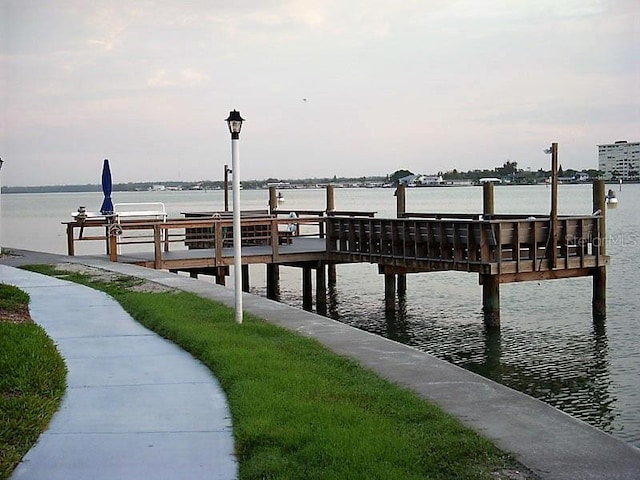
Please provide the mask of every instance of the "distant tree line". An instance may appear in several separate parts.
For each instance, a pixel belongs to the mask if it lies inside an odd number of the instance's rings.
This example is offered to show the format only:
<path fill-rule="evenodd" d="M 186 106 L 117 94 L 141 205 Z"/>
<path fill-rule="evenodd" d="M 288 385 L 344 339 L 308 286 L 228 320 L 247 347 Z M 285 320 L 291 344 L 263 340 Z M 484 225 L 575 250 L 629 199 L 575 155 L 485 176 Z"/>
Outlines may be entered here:
<path fill-rule="evenodd" d="M 462 180 L 470 180 L 476 182 L 482 178 L 497 177 L 509 183 L 524 184 L 533 184 L 542 182 L 551 176 L 551 171 L 542 169 L 536 171 L 518 168 L 517 162 L 506 161 L 502 166 L 491 169 L 460 171 L 456 169 L 445 172 L 437 172 L 445 181 Z M 288 179 L 269 178 L 264 180 L 242 180 L 243 189 L 252 189 L 263 188 L 269 183 L 285 182 L 295 186 L 340 184 L 390 183 L 396 185 L 400 179 L 414 174 L 409 170 L 405 169 L 399 169 L 392 173 L 382 176 L 341 177 L 336 176 L 320 178 Z M 119 183 L 113 184 L 113 191 L 145 191 L 161 186 L 168 188 L 187 190 L 191 189 L 204 190 L 222 189 L 224 182 L 204 180 L 196 182 L 173 181 L 157 182 L 139 182 Z M 80 185 L 15 186 L 2 186 L 2 193 L 42 193 L 65 192 L 96 192 L 102 190 L 102 186 L 98 184 L 84 184 Z M 599 178 L 605 173 L 596 169 L 589 169 L 579 170 L 569 169 L 563 170 L 561 165 L 558 173 L 561 178 L 586 178 L 590 180 Z"/>

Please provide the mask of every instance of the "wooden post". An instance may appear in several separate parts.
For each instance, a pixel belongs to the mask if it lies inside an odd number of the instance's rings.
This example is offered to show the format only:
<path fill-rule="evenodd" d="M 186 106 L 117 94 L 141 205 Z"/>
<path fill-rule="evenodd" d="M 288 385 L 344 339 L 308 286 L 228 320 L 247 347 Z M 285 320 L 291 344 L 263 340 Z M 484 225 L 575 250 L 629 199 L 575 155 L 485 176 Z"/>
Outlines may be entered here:
<path fill-rule="evenodd" d="M 327 215 L 328 215 L 332 214 L 335 210 L 334 185 L 327 185 L 326 188 L 326 211 Z"/>
<path fill-rule="evenodd" d="M 397 276 L 397 289 L 398 297 L 402 297 L 406 295 L 407 285 L 407 280 L 406 282 L 407 275 L 404 273 L 398 273 Z"/>
<path fill-rule="evenodd" d="M 391 273 L 384 273 L 385 299 L 385 310 L 387 313 L 395 311 L 396 285 L 396 279 L 395 274 Z"/>
<path fill-rule="evenodd" d="M 397 188 L 395 193 L 396 197 L 397 214 L 397 218 L 403 218 L 406 211 L 406 185 L 400 184 Z"/>
<path fill-rule="evenodd" d="M 484 323 L 487 328 L 492 329 L 500 329 L 500 310 L 499 275 L 481 274 L 480 277 L 483 290 L 483 305 Z"/>
<path fill-rule="evenodd" d="M 117 262 L 118 255 L 117 248 L 117 236 L 115 230 L 109 227 L 109 253 L 110 261 Z"/>
<path fill-rule="evenodd" d="M 269 200 L 268 204 L 269 210 L 269 214 L 272 214 L 276 209 L 277 211 L 277 190 L 276 186 L 271 185 L 273 186 L 269 186 Z"/>
<path fill-rule="evenodd" d="M 594 320 L 603 319 L 606 317 L 606 267 L 595 267 L 593 275 L 593 287 L 592 308 L 592 312 Z"/>
<path fill-rule="evenodd" d="M 593 239 L 595 243 L 597 241 L 602 255 L 606 255 L 606 201 L 605 184 L 604 180 L 595 180 L 593 184 L 593 212 L 600 211 L 601 218 L 598 225 L 599 239 Z"/>
<path fill-rule="evenodd" d="M 242 264 L 241 268 L 242 280 L 242 290 L 245 292 L 249 292 L 250 286 L 249 264 Z"/>
<path fill-rule="evenodd" d="M 154 269 L 162 269 L 162 258 L 161 235 L 161 230 L 159 224 L 153 224 L 154 240 Z"/>
<path fill-rule="evenodd" d="M 267 298 L 278 301 L 280 297 L 279 272 L 279 265 L 270 263 L 267 266 Z"/>
<path fill-rule="evenodd" d="M 304 265 L 302 268 L 302 283 L 303 305 L 303 310 L 311 311 L 313 307 L 312 280 L 312 270 L 310 266 Z"/>
<path fill-rule="evenodd" d="M 73 256 L 75 255 L 74 244 L 74 228 L 72 223 L 68 223 L 67 226 L 66 230 L 67 234 L 67 242 L 68 256 Z M 109 253 L 108 248 L 109 247 L 108 238 L 107 240 L 107 253 Z"/>
<path fill-rule="evenodd" d="M 489 219 L 495 214 L 494 197 L 494 187 L 493 182 L 487 182 L 483 184 L 483 215 L 484 219 Z"/>
<path fill-rule="evenodd" d="M 606 212 L 605 189 L 605 184 L 603 180 L 595 180 L 593 186 L 593 211 L 595 212 L 599 210 L 602 217 L 599 222 L 598 229 L 598 238 L 593 238 L 594 248 L 600 248 L 600 255 L 606 255 Z M 594 268 L 593 277 L 592 313 L 595 320 L 606 318 L 606 267 L 605 265 Z"/>
<path fill-rule="evenodd" d="M 216 268 L 215 277 L 216 281 L 214 282 L 218 285 L 225 286 L 226 284 L 226 276 L 228 273 L 228 267 L 218 267 Z"/>
<path fill-rule="evenodd" d="M 330 288 L 334 288 L 337 282 L 337 275 L 336 264 L 334 263 L 330 263 L 327 265 L 328 271 L 328 283 Z"/>
<path fill-rule="evenodd" d="M 321 315 L 326 315 L 327 311 L 327 290 L 326 283 L 325 264 L 323 261 L 319 261 L 316 270 L 316 312 Z"/>

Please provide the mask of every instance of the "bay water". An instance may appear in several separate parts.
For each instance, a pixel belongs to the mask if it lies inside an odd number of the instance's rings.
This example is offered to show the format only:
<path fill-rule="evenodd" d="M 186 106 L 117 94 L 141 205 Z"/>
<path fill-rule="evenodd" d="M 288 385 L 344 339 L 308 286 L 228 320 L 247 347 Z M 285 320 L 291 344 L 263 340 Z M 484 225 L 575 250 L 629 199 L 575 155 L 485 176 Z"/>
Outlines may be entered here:
<path fill-rule="evenodd" d="M 602 322 L 593 320 L 591 311 L 592 277 L 501 285 L 501 329 L 499 333 L 486 331 L 483 325 L 481 291 L 477 274 L 454 272 L 408 274 L 407 292 L 394 315 L 385 313 L 384 280 L 374 264 L 337 265 L 337 287 L 330 291 L 329 315 L 353 326 L 403 342 L 540 399 L 640 448 L 640 215 L 640 184 L 615 188 L 619 201 L 618 207 L 607 209 L 607 243 L 611 262 L 607 269 L 607 319 Z M 0 239 L 4 247 L 66 254 L 66 232 L 63 224 L 80 205 L 97 212 L 102 202 L 102 193 L 3 194 L 1 200 Z M 470 187 L 407 188 L 407 212 L 482 213 L 482 188 Z M 224 210 L 223 191 L 113 192 L 114 203 L 164 202 L 170 217 L 179 217 L 184 212 Z M 495 212 L 548 216 L 551 190 L 543 185 L 528 186 L 496 186 L 495 191 Z M 335 188 L 335 203 L 338 210 L 376 211 L 380 218 L 395 218 L 396 204 L 392 189 Z M 592 214 L 592 185 L 560 185 L 559 214 Z M 282 209 L 323 210 L 326 203 L 325 189 L 283 189 Z M 283 302 L 302 308 L 300 269 L 281 267 L 281 297 Z M 267 190 L 242 190 L 241 198 L 242 209 L 267 209 Z M 264 267 L 251 266 L 251 292 L 266 296 Z M 103 242 L 79 242 L 76 248 L 76 255 L 104 253 Z"/>

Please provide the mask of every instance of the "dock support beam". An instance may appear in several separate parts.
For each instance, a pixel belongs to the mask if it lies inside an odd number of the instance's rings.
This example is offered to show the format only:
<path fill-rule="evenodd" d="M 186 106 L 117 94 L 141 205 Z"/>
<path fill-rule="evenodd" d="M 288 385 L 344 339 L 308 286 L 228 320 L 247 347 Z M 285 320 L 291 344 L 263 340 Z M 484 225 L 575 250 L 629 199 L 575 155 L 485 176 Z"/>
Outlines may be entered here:
<path fill-rule="evenodd" d="M 397 218 L 403 218 L 406 212 L 406 185 L 400 184 L 397 188 L 395 192 L 396 200 L 396 210 Z"/>
<path fill-rule="evenodd" d="M 407 278 L 406 274 L 401 273 L 397 273 L 397 288 L 398 298 L 405 296 L 406 296 L 406 292 L 407 286 L 406 278 Z"/>
<path fill-rule="evenodd" d="M 592 313 L 594 320 L 604 319 L 606 316 L 606 267 L 598 267 L 594 270 L 593 279 Z"/>
<path fill-rule="evenodd" d="M 606 265 L 594 268 L 593 280 L 592 312 L 594 319 L 604 319 L 606 316 Z M 605 183 L 603 180 L 595 180 L 593 186 L 593 212 L 600 210 L 601 219 L 598 227 L 599 237 L 593 241 L 598 241 L 601 255 L 606 255 L 606 216 Z"/>
<path fill-rule="evenodd" d="M 313 307 L 312 279 L 312 268 L 305 264 L 302 268 L 302 283 L 303 305 L 303 310 L 312 311 Z"/>
<path fill-rule="evenodd" d="M 388 313 L 395 312 L 396 286 L 396 275 L 393 273 L 384 273 L 385 307 L 385 311 Z"/>
<path fill-rule="evenodd" d="M 500 329 L 500 293 L 499 291 L 500 279 L 499 275 L 481 274 L 480 279 L 483 291 L 483 305 L 484 323 L 487 328 L 492 329 Z"/>
<path fill-rule="evenodd" d="M 249 265 L 247 264 L 242 264 L 241 268 L 242 276 L 242 290 L 245 292 L 249 292 L 250 288 L 250 284 Z"/>
<path fill-rule="evenodd" d="M 489 219 L 491 217 L 495 214 L 494 201 L 494 186 L 492 182 L 487 182 L 483 184 L 483 216 L 485 220 Z"/>
<path fill-rule="evenodd" d="M 226 277 L 229 273 L 229 267 L 217 267 L 215 270 L 215 283 L 218 285 L 225 286 L 226 284 Z"/>
<path fill-rule="evenodd" d="M 273 214 L 274 211 L 277 210 L 278 203 L 277 202 L 277 190 L 276 186 L 271 185 L 273 186 L 269 186 L 269 200 L 268 204 L 269 210 L 269 214 Z"/>
<path fill-rule="evenodd" d="M 326 281 L 325 264 L 323 261 L 319 261 L 317 266 L 316 273 L 316 313 L 322 315 L 326 315 L 327 311 L 327 292 Z"/>
<path fill-rule="evenodd" d="M 328 283 L 331 288 L 335 287 L 337 282 L 337 273 L 336 264 L 334 263 L 329 263 L 327 264 L 328 274 Z"/>
<path fill-rule="evenodd" d="M 278 301 L 280 297 L 279 267 L 279 265 L 275 264 L 267 264 L 267 298 Z"/>
<path fill-rule="evenodd" d="M 335 210 L 334 185 L 327 185 L 326 188 L 326 214 L 328 215 L 332 215 Z"/>

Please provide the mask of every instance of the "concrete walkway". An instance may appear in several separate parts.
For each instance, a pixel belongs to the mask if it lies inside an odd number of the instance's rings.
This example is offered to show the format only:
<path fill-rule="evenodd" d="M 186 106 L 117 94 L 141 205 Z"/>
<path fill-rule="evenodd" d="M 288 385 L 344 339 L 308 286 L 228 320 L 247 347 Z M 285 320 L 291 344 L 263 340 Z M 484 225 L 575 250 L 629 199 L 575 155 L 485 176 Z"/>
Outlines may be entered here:
<path fill-rule="evenodd" d="M 336 353 L 352 358 L 391 382 L 410 388 L 422 397 L 434 403 L 489 439 L 499 448 L 514 455 L 516 459 L 542 480 L 640 480 L 640 449 L 617 439 L 540 401 L 408 346 L 359 330 L 339 322 L 257 296 L 245 294 L 243 300 L 244 310 L 268 321 L 317 340 Z M 163 271 L 109 262 L 100 257 L 76 257 L 52 256 L 16 251 L 25 257 L 0 262 L 6 264 L 72 262 L 143 278 L 170 287 L 192 292 L 203 297 L 221 302 L 233 308 L 234 304 L 233 289 Z"/>
<path fill-rule="evenodd" d="M 60 409 L 54 416 L 50 425 L 13 473 L 11 480 L 154 479 L 235 479 L 237 474 L 230 415 L 224 394 L 208 369 L 184 351 L 138 324 L 112 299 L 101 292 L 76 284 L 6 266 L 0 264 L 0 282 L 15 285 L 29 293 L 31 317 L 43 327 L 56 344 L 68 367 L 67 390 Z"/>

